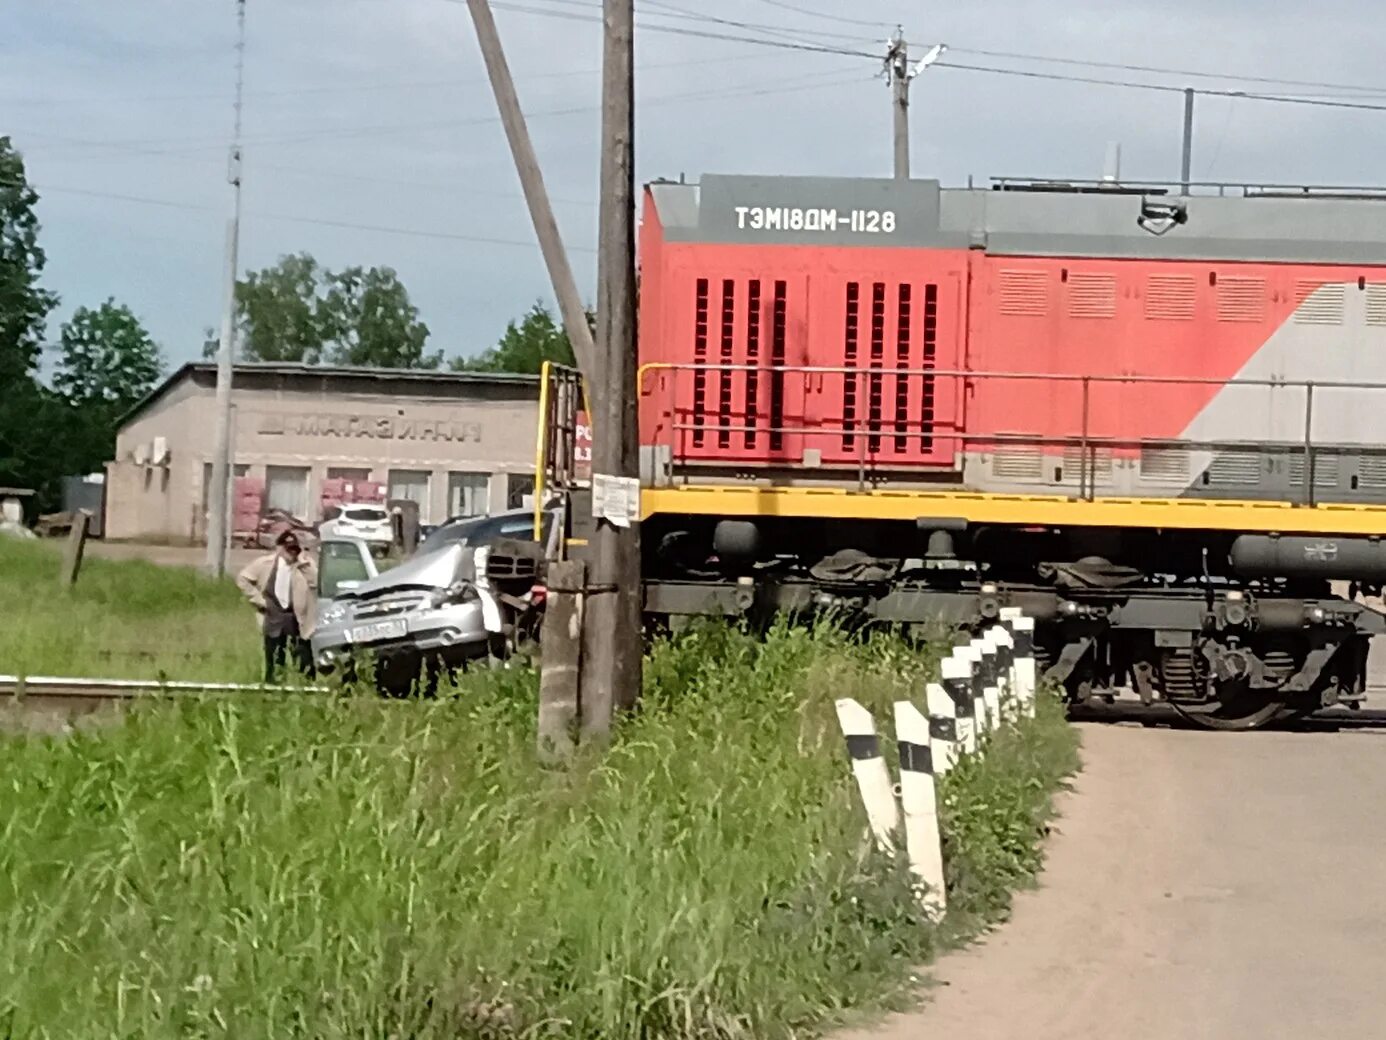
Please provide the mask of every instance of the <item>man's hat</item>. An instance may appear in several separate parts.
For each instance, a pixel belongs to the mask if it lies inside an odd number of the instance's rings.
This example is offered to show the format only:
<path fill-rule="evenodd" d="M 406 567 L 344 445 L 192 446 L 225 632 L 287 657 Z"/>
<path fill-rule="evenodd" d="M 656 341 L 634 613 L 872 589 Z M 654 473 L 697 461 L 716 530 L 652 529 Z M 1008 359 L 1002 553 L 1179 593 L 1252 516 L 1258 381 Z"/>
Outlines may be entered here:
<path fill-rule="evenodd" d="M 275 540 L 275 546 L 289 546 L 297 548 L 301 548 L 299 541 L 295 533 L 292 529 L 285 529 Z"/>

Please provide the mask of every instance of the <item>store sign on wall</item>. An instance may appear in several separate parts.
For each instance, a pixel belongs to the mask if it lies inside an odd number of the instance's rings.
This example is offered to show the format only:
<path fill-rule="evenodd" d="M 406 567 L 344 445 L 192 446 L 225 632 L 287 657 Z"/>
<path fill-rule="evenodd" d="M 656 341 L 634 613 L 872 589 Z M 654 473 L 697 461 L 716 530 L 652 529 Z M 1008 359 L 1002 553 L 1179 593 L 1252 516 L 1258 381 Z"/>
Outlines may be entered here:
<path fill-rule="evenodd" d="M 377 416 L 354 414 L 288 415 L 264 413 L 257 432 L 267 435 L 279 435 L 443 442 L 481 442 L 483 434 L 482 423 L 394 416 Z"/>

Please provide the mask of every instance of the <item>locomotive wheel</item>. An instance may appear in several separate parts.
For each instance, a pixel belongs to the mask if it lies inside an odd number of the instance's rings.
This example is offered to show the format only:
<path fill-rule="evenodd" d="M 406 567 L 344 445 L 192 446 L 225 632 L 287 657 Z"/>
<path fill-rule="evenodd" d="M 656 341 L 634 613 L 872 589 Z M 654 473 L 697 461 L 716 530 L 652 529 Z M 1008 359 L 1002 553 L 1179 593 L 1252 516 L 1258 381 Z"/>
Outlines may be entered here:
<path fill-rule="evenodd" d="M 1286 708 L 1286 702 L 1273 692 L 1265 691 L 1255 695 L 1240 684 L 1228 684 L 1211 700 L 1200 704 L 1169 702 L 1182 717 L 1204 728 L 1221 731 L 1243 731 L 1256 729 L 1278 719 Z"/>

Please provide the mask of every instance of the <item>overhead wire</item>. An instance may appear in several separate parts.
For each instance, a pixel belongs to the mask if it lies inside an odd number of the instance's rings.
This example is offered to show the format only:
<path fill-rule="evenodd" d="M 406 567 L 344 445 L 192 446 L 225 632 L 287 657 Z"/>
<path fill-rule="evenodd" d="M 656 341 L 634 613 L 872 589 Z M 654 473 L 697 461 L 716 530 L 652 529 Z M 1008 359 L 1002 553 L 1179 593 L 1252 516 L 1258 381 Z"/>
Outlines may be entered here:
<path fill-rule="evenodd" d="M 677 26 L 654 24 L 637 20 L 637 29 L 687 37 L 741 43 L 814 53 L 839 54 L 855 57 L 864 57 L 880 60 L 878 54 L 857 49 L 851 49 L 830 45 L 743 36 Z M 493 0 L 491 6 L 497 10 L 534 14 L 549 17 L 600 24 L 602 20 L 600 16 L 551 8 L 538 7 L 509 0 Z M 464 3 L 466 0 L 447 0 L 453 3 Z"/>
<path fill-rule="evenodd" d="M 1248 99 L 1269 102 L 1328 108 L 1370 111 L 1386 111 L 1386 104 L 1375 104 L 1340 99 L 1288 94 L 1276 94 L 1206 87 L 1188 88 L 1174 85 L 1100 77 L 972 64 L 943 59 L 937 62 L 931 67 L 1023 78 L 1106 86 L 1179 94 L 1184 94 L 1189 88 L 1197 95 Z"/>
<path fill-rule="evenodd" d="M 883 25 L 889 25 L 891 20 L 885 19 L 873 21 L 854 18 L 818 11 L 781 0 L 760 0 L 760 2 L 773 7 L 809 16 L 832 21 L 842 24 L 876 28 Z"/>
<path fill-rule="evenodd" d="M 1374 86 L 1236 73 L 1077 58 L 963 47 L 950 47 L 950 53 L 1000 59 L 1049 63 L 1062 65 L 1225 81 L 1233 81 L 1266 85 L 1311 88 L 1370 94 L 1386 94 L 1386 86 Z"/>

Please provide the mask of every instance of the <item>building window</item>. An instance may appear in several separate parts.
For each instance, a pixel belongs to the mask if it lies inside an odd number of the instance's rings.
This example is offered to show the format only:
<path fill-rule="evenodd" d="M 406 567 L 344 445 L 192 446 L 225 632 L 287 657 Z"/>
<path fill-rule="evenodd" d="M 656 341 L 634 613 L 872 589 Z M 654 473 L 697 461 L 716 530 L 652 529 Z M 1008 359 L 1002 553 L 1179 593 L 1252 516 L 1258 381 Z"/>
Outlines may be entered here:
<path fill-rule="evenodd" d="M 265 510 L 281 510 L 299 519 L 309 520 L 309 508 L 308 485 L 309 471 L 308 467 L 266 466 L 266 491 L 264 504 Z"/>
<path fill-rule="evenodd" d="M 418 506 L 420 522 L 426 523 L 431 522 L 429 506 L 431 475 L 428 470 L 390 470 L 388 496 L 389 500 L 405 500 L 415 502 Z"/>
<path fill-rule="evenodd" d="M 201 508 L 204 513 L 207 511 L 212 481 L 212 464 L 208 462 L 203 464 L 202 495 Z M 238 478 L 248 476 L 249 466 L 245 464 L 236 464 L 234 468 L 234 475 Z"/>
<path fill-rule="evenodd" d="M 478 472 L 451 472 L 449 476 L 448 501 L 448 512 L 450 517 L 486 515 L 489 511 L 489 474 Z"/>
<path fill-rule="evenodd" d="M 526 504 L 525 499 L 528 495 L 531 499 L 535 492 L 535 479 L 533 475 L 523 474 L 507 474 L 507 508 L 512 509 L 525 508 Z"/>

